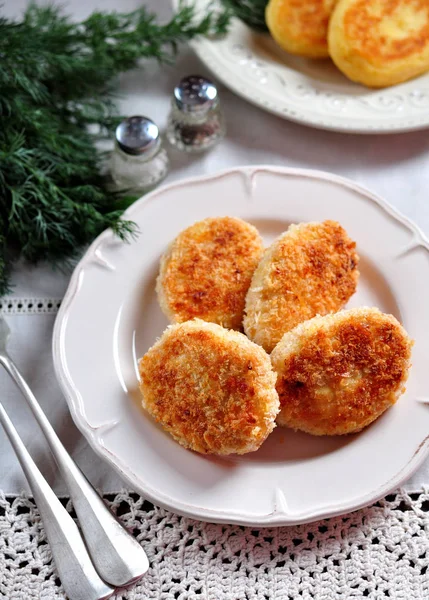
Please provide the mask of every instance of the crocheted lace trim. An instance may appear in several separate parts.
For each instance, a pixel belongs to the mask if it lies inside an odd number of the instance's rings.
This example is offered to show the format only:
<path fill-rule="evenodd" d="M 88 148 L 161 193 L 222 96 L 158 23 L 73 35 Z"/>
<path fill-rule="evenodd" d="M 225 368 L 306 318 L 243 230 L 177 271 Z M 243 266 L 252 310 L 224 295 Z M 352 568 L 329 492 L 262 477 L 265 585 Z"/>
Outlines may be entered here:
<path fill-rule="evenodd" d="M 115 512 L 146 549 L 151 566 L 144 579 L 131 590 L 118 592 L 116 598 L 122 600 L 347 600 L 355 598 L 373 600 L 429 600 L 429 488 L 415 493 L 398 492 L 367 508 L 344 516 L 293 527 L 255 529 L 246 527 L 208 524 L 181 517 L 153 506 L 136 494 L 124 491 L 105 497 Z M 51 559 L 51 554 L 36 507 L 31 499 L 24 495 L 8 499 L 0 492 L 0 598 L 10 600 L 57 600 L 65 597 Z M 72 512 L 71 503 L 63 498 L 64 505 Z"/>
<path fill-rule="evenodd" d="M 55 314 L 57 313 L 61 303 L 61 298 L 26 298 L 4 297 L 0 299 L 0 313 L 5 314 Z"/>

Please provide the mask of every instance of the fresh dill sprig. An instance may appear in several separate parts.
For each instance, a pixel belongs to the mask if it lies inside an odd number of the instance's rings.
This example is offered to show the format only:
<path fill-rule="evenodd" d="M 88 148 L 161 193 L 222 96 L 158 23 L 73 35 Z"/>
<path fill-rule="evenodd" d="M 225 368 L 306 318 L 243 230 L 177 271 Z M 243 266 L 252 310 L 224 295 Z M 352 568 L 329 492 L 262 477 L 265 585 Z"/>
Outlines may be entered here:
<path fill-rule="evenodd" d="M 254 29 L 258 31 L 268 31 L 265 19 L 265 9 L 268 3 L 268 0 L 222 0 L 223 5 L 232 11 L 232 13 L 241 20 Z"/>
<path fill-rule="evenodd" d="M 172 61 L 181 44 L 198 36 L 225 33 L 229 19 L 229 11 L 211 11 L 199 18 L 193 6 L 183 3 L 169 22 L 161 25 L 143 8 L 128 14 L 95 12 L 83 22 L 75 23 L 57 7 L 31 4 L 19 22 L 0 17 L 0 296 L 9 291 L 9 276 L 14 260 L 21 257 L 34 263 L 45 260 L 55 264 L 77 256 L 81 248 L 108 226 L 121 238 L 128 241 L 135 231 L 134 223 L 121 219 L 121 213 L 133 199 L 121 197 L 107 189 L 100 171 L 102 158 L 94 146 L 94 140 L 110 136 L 119 119 L 112 96 L 115 79 L 120 73 L 136 67 L 141 58 L 154 58 L 163 63 Z M 96 134 L 90 133 L 94 126 L 98 129 Z"/>

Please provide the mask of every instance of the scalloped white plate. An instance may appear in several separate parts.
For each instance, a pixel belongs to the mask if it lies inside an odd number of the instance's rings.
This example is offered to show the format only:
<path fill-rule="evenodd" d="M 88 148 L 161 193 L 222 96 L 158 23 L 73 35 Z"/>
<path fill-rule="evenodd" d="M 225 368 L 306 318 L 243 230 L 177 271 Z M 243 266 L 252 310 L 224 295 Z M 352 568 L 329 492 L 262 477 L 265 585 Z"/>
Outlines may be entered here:
<path fill-rule="evenodd" d="M 391 133 L 421 129 L 429 126 L 429 73 L 403 84 L 380 90 L 372 90 L 348 80 L 329 59 L 319 61 L 300 58 L 284 52 L 276 45 L 268 34 L 257 34 L 235 18 L 228 34 L 224 38 L 216 40 L 201 38 L 191 43 L 196 53 L 217 78 L 233 91 L 247 100 L 279 116 L 317 128 L 356 133 Z M 196 0 L 196 4 L 203 15 L 210 0 Z M 177 8 L 179 0 L 173 0 L 173 5 Z"/>
<path fill-rule="evenodd" d="M 428 378 L 429 332 L 429 244 L 418 229 L 376 196 L 351 182 L 326 173 L 268 167 L 244 167 L 205 177 L 186 180 L 161 188 L 138 201 L 126 212 L 141 228 L 137 241 L 124 245 L 108 230 L 96 239 L 74 272 L 55 324 L 53 347 L 55 369 L 74 420 L 93 448 L 147 499 L 178 513 L 203 520 L 258 525 L 281 525 L 299 523 L 350 511 L 378 499 L 409 477 L 425 457 L 429 446 L 429 391 Z M 268 244 L 293 222 L 335 219 L 342 224 L 357 243 L 361 261 L 361 276 L 358 289 L 349 306 L 376 305 L 400 319 L 416 342 L 413 352 L 413 365 L 405 396 L 376 422 L 358 435 L 338 437 L 314 437 L 278 427 L 258 451 L 241 457 L 205 457 L 182 448 L 141 409 L 138 388 L 137 360 L 154 342 L 167 325 L 156 300 L 155 283 L 160 257 L 171 240 L 184 228 L 198 220 L 214 215 L 236 215 L 256 225 Z"/>

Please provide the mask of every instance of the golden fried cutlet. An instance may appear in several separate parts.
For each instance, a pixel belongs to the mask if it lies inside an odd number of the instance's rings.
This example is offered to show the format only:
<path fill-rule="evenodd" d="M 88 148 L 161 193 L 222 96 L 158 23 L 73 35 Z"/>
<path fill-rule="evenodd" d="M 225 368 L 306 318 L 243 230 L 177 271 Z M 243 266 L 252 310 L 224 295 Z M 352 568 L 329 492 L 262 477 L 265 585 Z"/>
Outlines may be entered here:
<path fill-rule="evenodd" d="M 358 432 L 371 423 L 393 404 L 403 392 L 409 369 L 412 343 L 403 327 L 392 315 L 383 314 L 377 308 L 357 308 L 341 311 L 332 315 L 316 317 L 299 325 L 284 336 L 272 353 L 271 358 L 273 366 L 278 375 L 276 387 L 279 394 L 281 409 L 277 419 L 278 424 L 307 432 L 316 435 L 336 435 Z"/>
<path fill-rule="evenodd" d="M 182 322 L 195 318 L 217 323 L 227 328 L 240 329 L 242 326 L 245 298 L 253 273 L 263 253 L 263 242 L 256 228 L 240 219 L 231 217 L 206 218 L 196 223 L 180 233 L 171 245 L 161 260 L 160 272 L 157 282 L 157 291 L 161 308 L 171 322 Z"/>
<path fill-rule="evenodd" d="M 397 84 L 417 76 L 429 69 L 429 0 L 340 0 L 333 13 L 330 23 L 328 37 L 330 55 L 340 70 L 349 78 L 370 87 L 383 87 Z"/>
<path fill-rule="evenodd" d="M 275 421 L 279 408 L 279 401 L 275 386 L 276 376 L 272 369 L 270 359 L 263 349 L 247 339 L 244 334 L 223 328 L 216 324 L 195 319 L 190 321 L 168 327 L 160 340 L 144 355 L 139 364 L 140 384 L 144 407 L 180 444 L 201 453 L 210 453 L 224 455 L 234 453 L 241 454 L 257 450 L 275 426 Z"/>
<path fill-rule="evenodd" d="M 274 40 L 285 50 L 291 53 L 312 58 L 323 58 L 329 56 L 327 38 L 328 25 L 330 16 L 337 0 L 270 0 L 266 8 L 265 16 L 267 25 Z"/>
<path fill-rule="evenodd" d="M 290 226 L 288 230 L 277 239 L 265 253 L 255 272 L 247 295 L 244 322 L 244 329 L 249 338 L 270 352 L 286 332 L 292 329 L 299 323 L 315 316 L 337 311 L 343 307 L 355 291 L 359 273 L 357 267 L 359 258 L 355 250 L 355 244 L 337 222 L 328 220 L 322 223 L 305 223 Z"/>

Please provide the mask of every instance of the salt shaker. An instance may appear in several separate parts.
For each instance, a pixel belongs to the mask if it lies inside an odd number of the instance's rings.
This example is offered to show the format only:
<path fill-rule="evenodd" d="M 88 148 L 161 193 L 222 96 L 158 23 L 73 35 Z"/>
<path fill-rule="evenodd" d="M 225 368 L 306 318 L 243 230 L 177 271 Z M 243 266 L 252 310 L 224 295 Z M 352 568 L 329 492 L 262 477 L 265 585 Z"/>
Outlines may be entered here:
<path fill-rule="evenodd" d="M 165 178 L 168 172 L 169 162 L 166 150 L 163 148 L 158 128 L 154 122 L 147 117 L 139 116 L 131 116 L 120 123 L 116 129 L 115 136 L 115 147 L 111 160 L 111 175 L 116 187 L 139 193 L 143 193 L 153 188 Z"/>
<path fill-rule="evenodd" d="M 225 134 L 225 124 L 219 102 L 217 88 L 210 80 L 198 75 L 184 77 L 175 88 L 168 122 L 167 139 L 171 144 L 181 150 L 195 153 L 204 151 L 214 146 Z"/>

